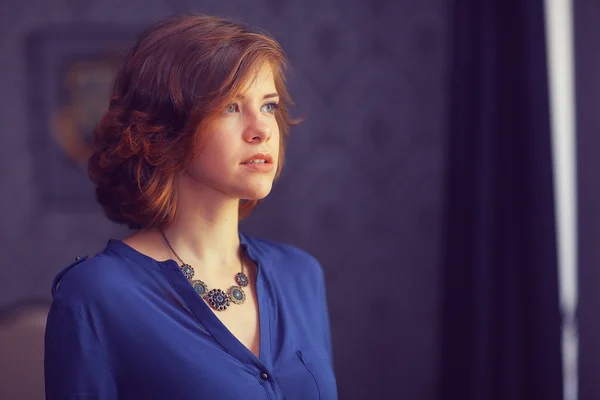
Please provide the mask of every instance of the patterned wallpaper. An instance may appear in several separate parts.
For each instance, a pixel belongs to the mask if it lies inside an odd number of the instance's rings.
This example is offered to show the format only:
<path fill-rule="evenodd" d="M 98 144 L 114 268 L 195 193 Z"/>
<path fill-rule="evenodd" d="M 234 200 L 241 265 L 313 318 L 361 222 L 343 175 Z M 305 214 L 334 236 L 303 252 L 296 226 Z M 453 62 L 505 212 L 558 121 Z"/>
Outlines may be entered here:
<path fill-rule="evenodd" d="M 237 17 L 274 33 L 288 53 L 293 69 L 289 84 L 297 105 L 295 113 L 306 121 L 292 131 L 286 168 L 273 193 L 241 227 L 248 233 L 294 244 L 316 255 L 325 268 L 334 343 L 335 363 L 342 399 L 394 398 L 393 393 L 408 399 L 434 399 L 437 384 L 439 272 L 440 265 L 446 69 L 448 52 L 446 3 L 442 0 L 306 0 L 210 1 L 176 0 L 89 0 L 23 0 L 4 3 L 0 27 L 0 85 L 4 92 L 0 99 L 3 144 L 0 148 L 0 204 L 4 211 L 0 240 L 0 309 L 30 299 L 49 300 L 50 279 L 77 255 L 92 254 L 105 246 L 108 237 L 122 237 L 125 230 L 106 221 L 95 201 L 84 171 L 52 132 L 64 104 L 76 104 L 88 90 L 70 91 L 65 82 L 65 66 L 82 54 L 94 54 L 125 40 L 140 28 L 168 14 L 190 11 Z M 74 153 L 82 149 L 69 142 Z"/>

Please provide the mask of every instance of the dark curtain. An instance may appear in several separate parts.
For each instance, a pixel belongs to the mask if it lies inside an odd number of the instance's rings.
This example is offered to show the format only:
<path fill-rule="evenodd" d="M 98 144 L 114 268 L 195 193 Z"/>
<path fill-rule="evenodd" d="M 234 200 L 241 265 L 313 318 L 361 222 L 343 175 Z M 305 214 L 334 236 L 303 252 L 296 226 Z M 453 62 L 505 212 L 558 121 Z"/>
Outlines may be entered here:
<path fill-rule="evenodd" d="M 554 212 L 543 0 L 452 0 L 451 4 L 452 54 L 446 191 L 445 252 L 443 278 L 441 387 L 440 398 L 451 400 L 538 400 L 562 399 L 561 338 Z"/>
<path fill-rule="evenodd" d="M 578 359 L 579 385 L 579 400 L 600 400 L 600 315 L 599 311 L 600 297 L 600 180 L 598 176 L 600 169 L 600 53 L 597 48 L 600 41 L 600 1 L 573 1 L 574 18 L 576 102 L 577 133 L 579 250 L 579 300 L 578 315 L 579 355 Z"/>

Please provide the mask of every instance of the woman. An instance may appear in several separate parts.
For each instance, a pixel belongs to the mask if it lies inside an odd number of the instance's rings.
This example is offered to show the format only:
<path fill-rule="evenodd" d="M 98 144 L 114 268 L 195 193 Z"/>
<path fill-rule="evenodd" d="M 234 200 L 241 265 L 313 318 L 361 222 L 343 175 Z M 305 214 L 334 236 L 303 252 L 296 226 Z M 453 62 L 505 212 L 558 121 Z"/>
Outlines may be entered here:
<path fill-rule="evenodd" d="M 54 299 L 47 323 L 45 365 L 47 399 L 337 399 L 332 363 L 330 335 L 322 268 L 311 255 L 290 246 L 249 237 L 237 231 L 239 218 L 246 216 L 269 192 L 283 165 L 283 151 L 291 122 L 287 113 L 291 101 L 282 76 L 287 61 L 278 43 L 267 35 L 232 21 L 209 16 L 187 16 L 163 20 L 144 33 L 128 55 L 116 80 L 108 111 L 95 131 L 95 150 L 89 161 L 89 174 L 96 186 L 97 199 L 110 219 L 137 230 L 123 241 L 110 240 L 106 248 L 94 257 L 79 259 L 56 276 L 52 290 Z"/>

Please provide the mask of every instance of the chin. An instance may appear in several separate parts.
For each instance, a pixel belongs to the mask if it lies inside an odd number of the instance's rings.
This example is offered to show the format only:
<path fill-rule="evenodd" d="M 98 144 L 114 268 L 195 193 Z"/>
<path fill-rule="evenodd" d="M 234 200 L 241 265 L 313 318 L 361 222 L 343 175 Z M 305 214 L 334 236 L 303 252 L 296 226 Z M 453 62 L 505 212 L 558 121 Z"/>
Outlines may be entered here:
<path fill-rule="evenodd" d="M 245 188 L 242 193 L 240 197 L 241 198 L 249 200 L 261 200 L 267 197 L 270 193 L 272 189 L 272 181 L 268 184 L 258 185 L 251 188 Z"/>
<path fill-rule="evenodd" d="M 269 189 L 270 190 L 257 191 L 247 192 L 242 198 L 249 200 L 262 200 L 268 196 L 271 190 Z"/>

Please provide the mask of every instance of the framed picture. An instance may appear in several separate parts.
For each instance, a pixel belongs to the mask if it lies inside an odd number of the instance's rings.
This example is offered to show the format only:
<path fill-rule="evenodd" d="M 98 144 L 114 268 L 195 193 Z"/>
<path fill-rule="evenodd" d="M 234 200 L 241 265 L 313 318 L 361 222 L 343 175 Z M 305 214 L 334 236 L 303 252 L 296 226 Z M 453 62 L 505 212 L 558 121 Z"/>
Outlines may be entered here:
<path fill-rule="evenodd" d="M 25 53 L 27 72 L 28 121 L 30 125 L 30 146 L 33 157 L 35 186 L 40 207 L 65 212 L 89 211 L 97 208 L 94 199 L 93 186 L 87 175 L 87 160 L 91 153 L 91 145 L 94 128 L 107 110 L 110 93 L 117 69 L 140 30 L 133 27 L 62 25 L 58 27 L 48 27 L 30 34 L 25 42 Z"/>

